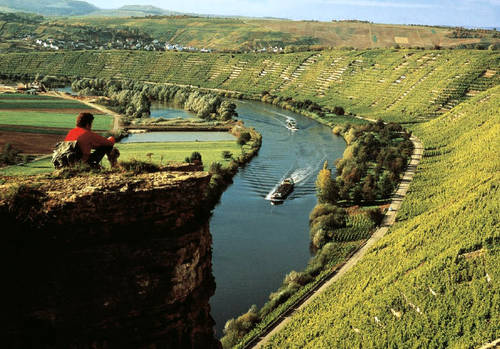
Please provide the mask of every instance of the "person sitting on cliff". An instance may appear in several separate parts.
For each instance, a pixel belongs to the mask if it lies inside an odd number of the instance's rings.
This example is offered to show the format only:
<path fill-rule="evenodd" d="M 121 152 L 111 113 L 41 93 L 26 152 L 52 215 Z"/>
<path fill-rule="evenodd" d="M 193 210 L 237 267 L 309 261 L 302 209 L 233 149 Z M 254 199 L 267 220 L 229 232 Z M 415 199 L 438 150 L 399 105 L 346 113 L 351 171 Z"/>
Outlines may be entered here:
<path fill-rule="evenodd" d="M 94 117 L 91 113 L 81 113 L 77 116 L 76 123 L 76 127 L 68 132 L 65 141 L 76 141 L 81 151 L 81 161 L 88 164 L 94 168 L 100 168 L 100 163 L 105 154 L 106 154 L 112 168 L 117 166 L 117 159 L 120 154 L 118 149 L 114 148 L 115 140 L 113 136 L 106 138 L 98 134 L 91 131 Z M 90 152 L 94 149 L 94 152 Z"/>

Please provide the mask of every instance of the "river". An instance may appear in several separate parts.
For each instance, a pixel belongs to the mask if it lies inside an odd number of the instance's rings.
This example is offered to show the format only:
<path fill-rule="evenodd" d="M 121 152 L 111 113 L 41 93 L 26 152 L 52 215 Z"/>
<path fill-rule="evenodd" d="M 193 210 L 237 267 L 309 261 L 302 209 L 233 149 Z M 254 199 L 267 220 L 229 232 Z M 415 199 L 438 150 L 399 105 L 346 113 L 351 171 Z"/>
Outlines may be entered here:
<path fill-rule="evenodd" d="M 267 301 L 269 294 L 278 288 L 286 274 L 292 270 L 303 270 L 310 258 L 308 216 L 316 202 L 314 183 L 318 172 L 326 159 L 332 168 L 336 159 L 341 157 L 345 148 L 345 143 L 343 139 L 334 135 L 329 128 L 301 115 L 258 102 L 238 101 L 237 106 L 239 118 L 262 134 L 263 142 L 258 156 L 238 172 L 234 179 L 234 183 L 223 193 L 220 204 L 216 206 L 210 224 L 210 228 L 213 238 L 213 273 L 217 284 L 215 294 L 211 299 L 211 312 L 216 322 L 216 334 L 220 337 L 226 321 L 247 311 L 253 303 L 260 307 Z M 286 177 L 292 177 L 296 183 L 295 190 L 282 205 L 274 206 L 267 199 L 268 195 L 279 182 Z M 287 117 L 296 120 L 299 131 L 292 132 L 286 128 Z"/>

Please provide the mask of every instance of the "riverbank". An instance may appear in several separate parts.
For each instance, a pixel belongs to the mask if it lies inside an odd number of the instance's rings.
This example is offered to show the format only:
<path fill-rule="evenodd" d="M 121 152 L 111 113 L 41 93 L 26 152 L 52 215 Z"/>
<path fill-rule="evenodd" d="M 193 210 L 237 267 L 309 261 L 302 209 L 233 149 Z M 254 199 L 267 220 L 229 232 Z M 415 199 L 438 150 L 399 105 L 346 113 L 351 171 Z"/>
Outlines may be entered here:
<path fill-rule="evenodd" d="M 351 253 L 342 265 L 327 274 L 300 298 L 289 307 L 287 311 L 282 314 L 262 330 L 259 335 L 256 335 L 244 345 L 240 348 L 263 348 L 272 337 L 288 324 L 295 313 L 301 311 L 329 288 L 333 283 L 337 281 L 348 271 L 369 251 L 372 246 L 382 238 L 393 225 L 396 219 L 397 214 L 405 197 L 418 166 L 423 155 L 423 145 L 417 137 L 411 137 L 414 149 L 410 162 L 397 189 L 392 196 L 389 208 L 384 217 L 380 226 L 367 241 L 360 245 L 356 251 Z"/>
<path fill-rule="evenodd" d="M 261 335 L 273 328 L 292 312 L 325 282 L 329 279 L 361 249 L 365 246 L 370 237 L 375 230 L 375 223 L 371 223 L 371 218 L 361 219 L 369 213 L 359 208 L 352 207 L 348 209 L 349 213 L 347 227 L 334 232 L 337 236 L 333 243 L 329 243 L 312 258 L 303 272 L 290 271 L 283 282 L 282 286 L 271 294 L 267 303 L 261 308 L 252 308 L 246 313 L 227 322 L 225 329 L 226 336 L 222 340 L 223 346 L 227 348 L 235 346 L 237 348 L 247 348 L 252 346 Z M 342 133 L 350 145 L 354 139 L 352 135 L 347 140 L 347 135 Z M 242 338 L 243 328 L 252 330 Z M 392 206 L 386 205 L 389 209 L 386 218 L 391 214 Z M 395 129 L 396 135 L 393 137 L 400 137 L 399 131 Z M 383 124 L 374 126 L 384 128 Z M 404 181 L 406 177 L 402 176 L 400 180 Z M 329 124 L 330 127 L 335 125 Z"/>

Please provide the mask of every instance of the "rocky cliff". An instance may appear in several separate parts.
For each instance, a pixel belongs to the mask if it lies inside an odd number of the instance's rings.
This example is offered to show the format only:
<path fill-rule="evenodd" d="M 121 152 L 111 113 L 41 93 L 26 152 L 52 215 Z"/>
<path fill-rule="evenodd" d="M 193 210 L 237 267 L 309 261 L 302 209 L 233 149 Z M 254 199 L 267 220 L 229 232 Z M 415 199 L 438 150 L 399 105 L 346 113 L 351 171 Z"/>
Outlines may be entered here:
<path fill-rule="evenodd" d="M 213 320 L 210 316 L 209 299 L 216 289 L 211 269 L 211 237 L 208 225 L 208 210 L 203 207 L 202 200 L 211 176 L 204 172 L 159 172 L 136 175 L 119 173 L 75 177 L 67 179 L 32 178 L 11 184 L 9 178 L 0 188 L 3 197 L 0 201 L 0 220 L 3 226 L 1 240 L 4 290 L 8 296 L 3 297 L 2 312 L 7 320 L 2 326 L 6 332 L 2 346 L 8 348 L 216 348 L 220 345 L 213 335 Z"/>

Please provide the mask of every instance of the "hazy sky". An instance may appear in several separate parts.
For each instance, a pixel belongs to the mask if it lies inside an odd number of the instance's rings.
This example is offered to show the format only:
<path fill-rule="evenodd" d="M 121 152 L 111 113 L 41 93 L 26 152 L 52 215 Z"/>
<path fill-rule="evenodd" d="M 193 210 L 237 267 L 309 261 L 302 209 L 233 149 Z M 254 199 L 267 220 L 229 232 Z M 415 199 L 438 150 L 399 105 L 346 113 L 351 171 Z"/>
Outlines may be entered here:
<path fill-rule="evenodd" d="M 302 0 L 184 0 L 86 0 L 101 8 L 115 8 L 129 4 L 152 5 L 174 11 L 207 14 L 236 15 L 263 17 L 276 17 L 294 19 L 313 19 L 327 21 L 334 19 L 357 19 L 383 23 L 428 24 L 491 27 L 500 27 L 500 0 L 312 0 L 308 1 Z"/>

